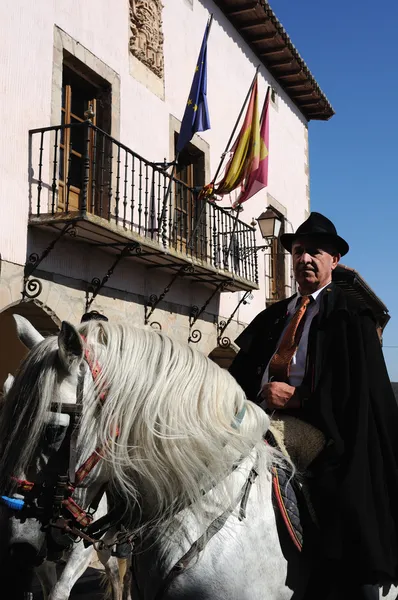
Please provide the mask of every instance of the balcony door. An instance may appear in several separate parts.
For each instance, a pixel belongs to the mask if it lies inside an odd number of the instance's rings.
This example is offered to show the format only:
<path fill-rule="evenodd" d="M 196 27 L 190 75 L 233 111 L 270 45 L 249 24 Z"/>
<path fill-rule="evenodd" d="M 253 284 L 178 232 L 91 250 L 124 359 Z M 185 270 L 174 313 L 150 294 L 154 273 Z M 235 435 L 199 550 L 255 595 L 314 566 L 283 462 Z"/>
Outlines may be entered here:
<path fill-rule="evenodd" d="M 83 177 L 83 164 L 87 140 L 87 129 L 82 125 L 86 119 L 85 112 L 90 109 L 93 113 L 91 120 L 93 124 L 97 125 L 97 117 L 96 113 L 98 89 L 65 65 L 63 71 L 61 118 L 61 125 L 72 125 L 72 127 L 62 129 L 60 137 L 59 178 L 59 211 L 78 211 L 81 207 L 81 197 Z M 90 180 L 92 175 L 93 130 L 89 130 L 90 141 L 89 145 L 90 165 Z M 91 204 L 89 196 L 87 202 L 87 209 L 90 210 Z M 89 181 L 88 190 L 92 187 Z"/>
<path fill-rule="evenodd" d="M 63 68 L 62 99 L 61 108 L 61 126 L 69 125 L 72 127 L 62 127 L 59 138 L 59 193 L 58 210 L 70 212 L 79 211 L 82 206 L 82 193 L 86 194 L 86 210 L 101 216 L 108 217 L 111 196 L 112 152 L 111 142 L 106 133 L 110 133 L 111 115 L 111 86 L 91 71 L 83 72 L 84 65 L 78 64 L 79 72 L 65 64 Z M 91 123 L 102 130 L 101 132 L 94 128 L 84 126 L 87 116 L 89 110 Z M 89 170 L 84 172 L 86 151 L 88 152 Z"/>
<path fill-rule="evenodd" d="M 197 195 L 192 188 L 200 189 L 205 184 L 204 153 L 191 144 L 188 144 L 184 150 L 180 153 L 178 163 L 176 170 L 176 182 L 174 188 L 174 232 L 173 239 L 175 248 L 180 251 L 185 252 L 192 253 L 200 257 L 205 258 L 206 217 L 205 213 L 201 213 L 203 202 L 198 200 Z M 200 216 L 200 224 L 198 221 Z"/>

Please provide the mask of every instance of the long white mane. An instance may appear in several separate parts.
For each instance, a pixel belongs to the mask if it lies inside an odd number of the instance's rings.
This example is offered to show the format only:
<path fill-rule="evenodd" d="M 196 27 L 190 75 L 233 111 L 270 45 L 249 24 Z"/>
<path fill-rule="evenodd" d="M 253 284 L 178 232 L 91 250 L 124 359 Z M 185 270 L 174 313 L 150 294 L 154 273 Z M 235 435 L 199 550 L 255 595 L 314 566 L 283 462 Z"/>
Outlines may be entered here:
<path fill-rule="evenodd" d="M 242 390 L 231 376 L 197 350 L 158 331 L 104 322 L 90 322 L 80 328 L 92 360 L 101 366 L 101 373 L 95 384 L 87 372 L 83 403 L 85 407 L 80 428 L 80 444 L 106 445 L 104 458 L 108 463 L 112 486 L 132 510 L 137 506 L 142 507 L 144 520 L 158 526 L 166 523 L 179 511 L 189 505 L 200 516 L 204 511 L 203 492 L 222 482 L 238 460 L 255 451 L 268 468 L 275 454 L 262 440 L 270 422 L 264 411 L 247 400 Z M 23 471 L 31 459 L 43 430 L 45 415 L 54 399 L 59 399 L 59 389 L 63 375 L 59 362 L 57 338 L 51 337 L 37 345 L 23 363 L 7 396 L 0 428 L 0 441 L 3 460 L 0 469 L 0 485 L 2 490 L 7 490 L 10 475 Z M 246 412 L 241 424 L 236 427 L 235 418 L 246 404 Z M 106 400 L 101 408 L 100 394 L 106 389 Z"/>

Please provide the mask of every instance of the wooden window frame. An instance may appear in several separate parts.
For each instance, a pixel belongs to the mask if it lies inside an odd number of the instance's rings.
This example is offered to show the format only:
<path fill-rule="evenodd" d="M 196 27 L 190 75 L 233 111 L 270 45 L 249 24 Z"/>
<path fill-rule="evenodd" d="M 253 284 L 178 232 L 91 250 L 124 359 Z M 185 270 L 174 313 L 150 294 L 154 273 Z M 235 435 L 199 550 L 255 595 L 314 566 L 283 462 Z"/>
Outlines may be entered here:
<path fill-rule="evenodd" d="M 186 152 L 193 157 L 197 157 L 197 161 L 193 161 L 179 168 L 177 164 L 175 179 L 182 182 L 185 186 L 181 186 L 176 183 L 174 187 L 174 204 L 173 208 L 174 214 L 175 239 L 174 243 L 178 249 L 185 250 L 193 232 L 196 224 L 195 215 L 195 211 L 198 210 L 197 201 L 193 196 L 185 187 L 191 188 L 204 186 L 205 182 L 205 175 L 204 171 L 205 159 L 205 153 L 190 142 L 180 155 Z M 193 253 L 203 254 L 205 249 L 202 246 L 199 250 L 197 243 Z M 202 214 L 203 227 L 206 228 L 206 216 Z M 202 172 L 199 178 L 195 172 L 196 168 Z M 186 224 L 182 232 L 180 224 L 181 222 Z M 181 178 L 181 172 L 185 169 L 185 177 Z M 186 192 L 185 207 L 182 196 Z M 175 133 L 175 144 L 177 143 L 178 135 L 179 134 Z"/>
<path fill-rule="evenodd" d="M 68 127 L 63 130 L 64 134 L 63 142 L 60 141 L 59 147 L 63 152 L 63 172 L 64 180 L 59 179 L 60 194 L 59 209 L 66 209 L 66 196 L 69 195 L 68 212 L 71 208 L 71 198 L 72 200 L 72 208 L 80 210 L 80 198 L 81 188 L 71 184 L 68 186 L 67 176 L 69 169 L 70 154 L 75 157 L 83 163 L 84 156 L 76 150 L 70 149 L 71 133 L 71 128 Z M 85 119 L 77 115 L 72 112 L 72 90 L 73 88 L 71 84 L 66 84 L 63 88 L 65 95 L 64 107 L 61 102 L 61 116 L 64 125 L 69 125 L 73 122 L 85 123 Z M 92 108 L 94 115 L 91 121 L 96 126 L 96 98 L 88 99 L 88 105 Z M 92 169 L 90 167 L 90 179 L 88 185 L 88 191 L 91 190 Z M 93 147 L 93 132 L 91 129 L 90 134 L 91 142 L 90 146 Z M 88 211 L 92 202 L 87 202 Z M 89 148 L 90 156 L 93 151 Z M 93 162 L 91 157 L 90 164 Z"/>

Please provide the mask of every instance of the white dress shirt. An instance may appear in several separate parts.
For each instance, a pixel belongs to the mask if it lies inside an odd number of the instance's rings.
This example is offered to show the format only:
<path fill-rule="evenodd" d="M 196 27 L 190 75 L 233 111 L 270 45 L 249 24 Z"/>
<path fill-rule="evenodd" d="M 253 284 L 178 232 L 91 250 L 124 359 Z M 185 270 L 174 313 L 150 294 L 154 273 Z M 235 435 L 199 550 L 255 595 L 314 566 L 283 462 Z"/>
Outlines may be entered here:
<path fill-rule="evenodd" d="M 330 282 L 309 296 L 314 300 L 309 304 L 306 311 L 304 325 L 300 341 L 297 349 L 290 364 L 289 384 L 295 387 L 300 386 L 304 378 L 308 346 L 308 340 L 311 324 L 314 318 L 319 312 L 321 292 L 329 285 Z M 288 317 L 286 323 L 279 340 L 276 349 L 278 349 L 288 324 L 299 307 L 302 295 L 299 293 L 292 298 L 287 307 Z M 261 389 L 269 380 L 269 362 L 262 376 Z"/>

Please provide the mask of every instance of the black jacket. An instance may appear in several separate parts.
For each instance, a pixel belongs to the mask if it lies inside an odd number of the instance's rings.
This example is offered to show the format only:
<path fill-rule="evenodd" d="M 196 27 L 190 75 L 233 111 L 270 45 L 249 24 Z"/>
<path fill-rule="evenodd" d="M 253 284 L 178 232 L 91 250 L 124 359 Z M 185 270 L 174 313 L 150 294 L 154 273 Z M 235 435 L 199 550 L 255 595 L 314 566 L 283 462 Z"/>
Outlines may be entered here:
<path fill-rule="evenodd" d="M 386 369 L 372 314 L 349 297 L 332 283 L 322 294 L 319 314 L 314 318 L 310 330 L 306 371 L 303 382 L 298 391 L 303 403 L 298 415 L 321 429 L 327 440 L 325 449 L 312 465 L 315 478 L 313 497 L 321 524 L 323 553 L 328 559 L 348 563 L 353 576 L 361 583 L 389 583 L 398 581 L 398 409 Z M 251 400 L 255 400 L 264 370 L 275 350 L 287 317 L 288 298 L 261 312 L 236 340 L 240 351 L 229 369 Z"/>

